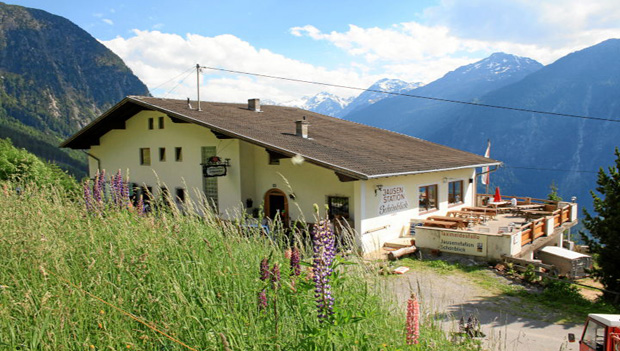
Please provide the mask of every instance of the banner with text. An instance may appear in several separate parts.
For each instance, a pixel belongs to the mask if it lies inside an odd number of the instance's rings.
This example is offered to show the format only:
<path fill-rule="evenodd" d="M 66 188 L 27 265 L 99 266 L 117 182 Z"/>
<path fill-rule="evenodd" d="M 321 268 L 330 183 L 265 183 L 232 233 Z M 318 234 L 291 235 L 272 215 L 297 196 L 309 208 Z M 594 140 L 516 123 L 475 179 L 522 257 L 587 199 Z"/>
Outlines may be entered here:
<path fill-rule="evenodd" d="M 409 204 L 405 194 L 404 186 L 392 186 L 390 187 L 383 187 L 382 194 L 378 210 L 379 215 L 383 215 L 398 212 L 409 208 Z"/>
<path fill-rule="evenodd" d="M 487 235 L 482 235 L 470 233 L 448 232 L 441 231 L 440 234 L 440 243 L 439 250 L 442 251 L 475 256 L 487 256 Z"/>

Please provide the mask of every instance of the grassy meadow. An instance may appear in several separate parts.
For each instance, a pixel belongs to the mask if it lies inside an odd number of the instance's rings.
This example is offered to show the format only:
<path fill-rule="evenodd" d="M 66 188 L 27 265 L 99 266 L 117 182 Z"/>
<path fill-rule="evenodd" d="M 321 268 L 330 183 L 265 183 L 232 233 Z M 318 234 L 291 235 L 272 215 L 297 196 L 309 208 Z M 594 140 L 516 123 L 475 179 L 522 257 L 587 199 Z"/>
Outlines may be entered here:
<path fill-rule="evenodd" d="M 134 210 L 108 210 L 102 215 L 87 213 L 82 199 L 65 195 L 58 188 L 28 186 L 3 183 L 0 192 L 0 255 L 3 264 L 0 273 L 0 350 L 355 350 L 468 350 L 473 344 L 455 345 L 422 318 L 420 345 L 407 345 L 405 341 L 405 308 L 392 303 L 377 276 L 355 257 L 345 259 L 359 263 L 343 264 L 344 258 L 337 259 L 332 287 L 335 313 L 334 323 L 318 323 L 313 282 L 307 276 L 313 256 L 306 249 L 301 258 L 306 264 L 300 277 L 291 278 L 283 241 L 271 241 L 257 233 L 242 233 L 234 226 L 219 222 L 213 218 L 188 215 L 169 210 L 140 215 Z M 259 278 L 259 263 L 266 257 L 280 266 L 282 279 L 277 289 Z M 258 295 L 265 288 L 268 304 L 264 309 L 259 308 Z"/>

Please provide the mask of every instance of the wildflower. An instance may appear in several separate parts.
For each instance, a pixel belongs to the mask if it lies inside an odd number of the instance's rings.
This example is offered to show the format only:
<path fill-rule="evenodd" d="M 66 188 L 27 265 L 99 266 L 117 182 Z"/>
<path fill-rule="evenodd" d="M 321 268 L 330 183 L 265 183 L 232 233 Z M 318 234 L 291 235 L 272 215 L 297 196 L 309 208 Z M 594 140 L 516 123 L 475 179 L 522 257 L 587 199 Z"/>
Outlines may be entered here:
<path fill-rule="evenodd" d="M 268 302 L 267 299 L 266 291 L 264 288 L 258 295 L 259 310 L 263 311 L 266 310 Z"/>
<path fill-rule="evenodd" d="M 406 341 L 408 345 L 419 344 L 419 306 L 417 298 L 415 294 L 412 294 L 407 303 L 407 308 L 406 331 Z"/>
<path fill-rule="evenodd" d="M 89 181 L 85 181 L 84 184 L 83 188 L 85 205 L 88 212 L 91 213 L 95 212 L 95 207 L 91 186 Z"/>
<path fill-rule="evenodd" d="M 291 275 L 298 276 L 301 274 L 300 257 L 300 253 L 298 248 L 294 247 L 291 252 L 290 261 Z"/>
<path fill-rule="evenodd" d="M 269 259 L 267 258 L 263 258 L 260 264 L 260 278 L 262 281 L 266 281 L 268 278 L 270 273 L 269 272 Z"/>
<path fill-rule="evenodd" d="M 331 289 L 330 280 L 332 272 L 331 266 L 335 255 L 335 240 L 333 232 L 330 227 L 329 220 L 323 220 L 315 225 L 313 235 L 313 246 L 314 250 L 313 263 L 313 278 L 315 285 L 315 297 L 317 305 L 317 312 L 319 321 L 322 322 L 330 321 L 334 313 L 333 308 L 334 300 L 331 294 Z"/>
<path fill-rule="evenodd" d="M 275 290 L 276 289 L 278 288 L 281 276 L 280 273 L 280 269 L 278 263 L 274 263 L 273 267 L 271 271 L 271 280 L 272 286 Z"/>

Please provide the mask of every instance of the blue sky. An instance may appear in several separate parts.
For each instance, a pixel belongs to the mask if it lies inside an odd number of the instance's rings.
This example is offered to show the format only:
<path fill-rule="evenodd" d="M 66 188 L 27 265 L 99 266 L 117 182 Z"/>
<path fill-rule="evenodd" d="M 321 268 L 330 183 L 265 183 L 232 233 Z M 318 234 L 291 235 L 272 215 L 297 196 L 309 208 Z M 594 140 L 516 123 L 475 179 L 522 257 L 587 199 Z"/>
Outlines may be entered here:
<path fill-rule="evenodd" d="M 123 58 L 129 67 L 147 84 L 154 94 L 178 97 L 195 96 L 195 80 L 190 73 L 182 74 L 198 62 L 203 65 L 339 84 L 366 87 L 384 77 L 427 83 L 462 65 L 477 61 L 498 51 L 529 57 L 547 65 L 562 56 L 613 37 L 620 38 L 620 7 L 615 0 L 592 0 L 587 2 L 574 0 L 524 0 L 502 1 L 493 0 L 393 1 L 378 2 L 374 1 L 213 1 L 111 0 L 107 1 L 47 0 L 7 0 L 8 3 L 41 9 L 65 17 L 84 29 Z M 201 76 L 204 95 L 207 99 L 223 101 L 243 101 L 252 96 L 286 103 L 325 90 L 343 96 L 355 95 L 360 92 L 205 71 Z M 180 78 L 161 85 L 175 76 Z"/>

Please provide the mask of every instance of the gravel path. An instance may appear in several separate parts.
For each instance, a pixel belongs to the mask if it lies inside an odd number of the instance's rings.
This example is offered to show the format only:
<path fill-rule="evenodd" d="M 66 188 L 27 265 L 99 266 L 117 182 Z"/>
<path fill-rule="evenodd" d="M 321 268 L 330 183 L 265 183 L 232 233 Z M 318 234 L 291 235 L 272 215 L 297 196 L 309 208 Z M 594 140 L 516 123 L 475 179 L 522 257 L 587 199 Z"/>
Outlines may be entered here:
<path fill-rule="evenodd" d="M 556 322 L 561 317 L 550 312 L 545 313 L 528 306 L 517 297 L 501 296 L 486 290 L 461 274 L 441 274 L 431 270 L 425 269 L 420 271 L 411 270 L 405 274 L 389 280 L 389 290 L 393 291 L 400 306 L 404 306 L 411 292 L 416 292 L 420 298 L 423 314 L 440 319 L 445 331 L 454 331 L 458 329 L 458 320 L 462 317 L 476 316 L 480 321 L 482 331 L 487 335 L 485 345 L 487 350 L 510 351 L 544 351 L 549 350 L 558 351 L 566 341 L 568 333 L 574 333 L 579 338 L 583 326 L 572 324 L 560 324 Z M 503 278 L 488 270 L 489 275 L 500 283 L 509 283 Z M 578 351 L 577 343 L 567 344 L 566 351 Z"/>

